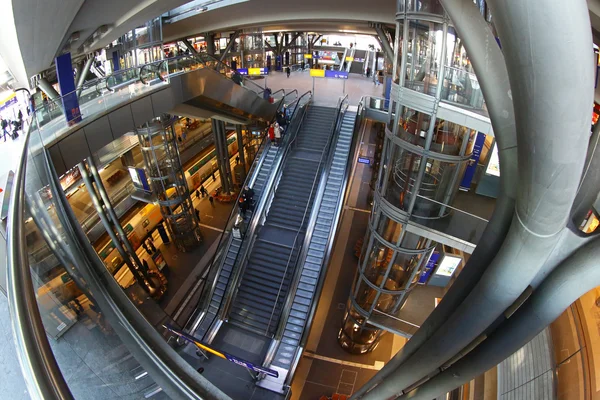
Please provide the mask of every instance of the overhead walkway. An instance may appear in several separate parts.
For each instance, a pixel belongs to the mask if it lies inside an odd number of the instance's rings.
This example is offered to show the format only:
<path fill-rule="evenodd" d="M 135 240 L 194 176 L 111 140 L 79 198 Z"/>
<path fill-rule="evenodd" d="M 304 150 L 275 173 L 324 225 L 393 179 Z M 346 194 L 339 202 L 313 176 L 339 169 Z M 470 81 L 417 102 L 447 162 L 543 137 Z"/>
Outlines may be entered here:
<path fill-rule="evenodd" d="M 248 79 L 238 84 L 230 77 L 235 73 L 226 65 L 205 54 L 195 56 L 185 56 L 168 59 L 127 70 L 119 71 L 112 75 L 89 82 L 78 95 L 82 118 L 80 122 L 66 120 L 62 111 L 62 100 L 58 99 L 36 110 L 35 114 L 43 146 L 48 148 L 59 175 L 76 165 L 86 155 L 93 154 L 105 146 L 157 116 L 166 113 L 202 118 L 215 118 L 238 124 L 246 124 L 256 120 L 271 121 L 278 106 L 263 98 L 263 88 Z"/>

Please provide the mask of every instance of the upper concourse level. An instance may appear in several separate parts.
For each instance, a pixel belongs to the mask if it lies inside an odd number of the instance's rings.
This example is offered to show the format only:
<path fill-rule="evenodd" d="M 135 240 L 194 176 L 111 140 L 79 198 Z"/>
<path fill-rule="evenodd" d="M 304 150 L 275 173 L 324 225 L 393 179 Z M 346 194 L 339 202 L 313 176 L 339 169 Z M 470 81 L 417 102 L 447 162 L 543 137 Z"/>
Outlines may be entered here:
<path fill-rule="evenodd" d="M 0 25 L 0 31 L 3 39 L 0 43 L 0 52 L 19 87 L 29 87 L 29 78 L 50 68 L 57 55 L 70 52 L 74 60 L 106 47 L 131 30 L 144 25 L 147 21 L 164 15 L 169 11 L 188 3 L 184 0 L 163 0 L 141 3 L 135 0 L 125 0 L 102 2 L 79 0 L 18 0 L 14 0 L 7 8 Z M 305 31 L 320 28 L 338 32 L 342 30 L 353 31 L 358 30 L 367 31 L 368 21 L 393 24 L 397 6 L 392 1 L 376 0 L 368 2 L 355 2 L 350 5 L 344 0 L 311 0 L 300 2 L 286 2 L 270 0 L 252 0 L 243 2 L 223 1 L 192 2 L 198 4 L 191 11 L 202 8 L 205 3 L 210 5 L 210 12 L 201 13 L 164 26 L 163 37 L 165 41 L 179 39 L 206 32 L 238 28 L 265 28 L 272 24 L 274 29 L 282 29 L 282 23 L 295 24 L 288 26 L 290 30 L 302 27 Z M 314 24 L 323 22 L 320 26 Z"/>

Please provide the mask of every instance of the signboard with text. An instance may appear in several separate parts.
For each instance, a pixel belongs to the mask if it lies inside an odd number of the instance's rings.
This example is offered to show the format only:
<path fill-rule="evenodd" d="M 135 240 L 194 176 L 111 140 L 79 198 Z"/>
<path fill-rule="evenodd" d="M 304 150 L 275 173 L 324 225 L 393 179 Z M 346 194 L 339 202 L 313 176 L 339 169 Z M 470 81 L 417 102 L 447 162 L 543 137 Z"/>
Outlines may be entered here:
<path fill-rule="evenodd" d="M 325 73 L 325 77 L 327 78 L 344 79 L 348 79 L 348 72 L 342 71 L 326 70 Z"/>
<path fill-rule="evenodd" d="M 260 67 L 262 68 L 238 68 L 237 71 L 240 75 L 248 76 L 253 76 L 268 75 L 268 68 L 264 67 Z"/>
<path fill-rule="evenodd" d="M 476 171 L 477 166 L 479 161 L 486 137 L 485 133 L 478 132 L 474 143 L 472 152 L 470 160 L 469 160 L 462 179 L 460 186 L 460 190 L 467 191 L 469 190 Z"/>

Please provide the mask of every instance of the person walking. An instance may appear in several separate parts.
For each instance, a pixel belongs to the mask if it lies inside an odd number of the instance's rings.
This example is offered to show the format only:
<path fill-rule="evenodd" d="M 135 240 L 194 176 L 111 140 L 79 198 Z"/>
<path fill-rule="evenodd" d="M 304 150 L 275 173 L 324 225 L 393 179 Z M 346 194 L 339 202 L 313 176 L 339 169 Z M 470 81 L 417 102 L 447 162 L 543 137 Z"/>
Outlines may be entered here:
<path fill-rule="evenodd" d="M 208 193 L 204 186 L 202 185 L 201 184 L 200 191 L 200 192 L 203 198 L 207 195 L 208 195 Z"/>
<path fill-rule="evenodd" d="M 291 70 L 289 66 L 286 67 L 286 72 L 287 78 L 289 78 L 291 73 Z"/>
<path fill-rule="evenodd" d="M 150 249 L 146 242 L 144 242 L 146 241 L 142 242 L 142 246 L 149 256 L 150 255 L 152 254 Z"/>
<path fill-rule="evenodd" d="M 274 130 L 274 134 L 275 140 L 278 146 L 280 145 L 281 137 L 281 129 L 278 123 L 275 123 Z"/>
<path fill-rule="evenodd" d="M 247 209 L 249 209 L 253 207 L 253 201 L 254 191 L 247 185 L 246 184 L 243 191 L 242 196 L 247 203 Z"/>
<path fill-rule="evenodd" d="M 197 208 L 193 209 L 195 210 L 196 218 L 197 216 L 198 221 L 200 221 L 200 212 Z"/>
<path fill-rule="evenodd" d="M 209 201 L 211 205 L 214 209 L 215 206 L 214 205 L 214 198 L 211 196 L 209 196 Z"/>
<path fill-rule="evenodd" d="M 216 179 L 215 172 L 212 172 L 211 177 L 212 175 L 213 182 L 216 182 Z"/>
<path fill-rule="evenodd" d="M 271 124 L 268 130 L 268 134 L 270 142 L 276 144 L 275 141 L 275 124 Z"/>
<path fill-rule="evenodd" d="M 343 71 L 346 71 L 347 69 L 347 63 L 345 60 L 343 63 Z"/>
<path fill-rule="evenodd" d="M 153 254 L 154 253 L 156 252 L 156 248 L 152 240 L 149 240 L 148 242 L 148 246 L 149 246 Z"/>
<path fill-rule="evenodd" d="M 149 270 L 149 266 L 148 262 L 144 259 L 142 261 L 142 272 L 145 277 L 148 274 Z"/>
<path fill-rule="evenodd" d="M 236 157 L 236 164 L 239 164 L 240 162 L 240 158 L 238 154 Z"/>
<path fill-rule="evenodd" d="M 242 215 L 242 217 L 245 217 L 247 209 L 248 209 L 248 202 L 243 195 L 239 199 L 239 205 L 238 203 L 240 215 Z"/>
<path fill-rule="evenodd" d="M 199 199 L 200 197 L 200 190 L 197 189 L 195 192 L 196 199 Z"/>
<path fill-rule="evenodd" d="M 2 129 L 4 140 L 5 143 L 6 141 L 7 129 L 8 123 L 6 119 L 1 118 L 0 126 Z"/>

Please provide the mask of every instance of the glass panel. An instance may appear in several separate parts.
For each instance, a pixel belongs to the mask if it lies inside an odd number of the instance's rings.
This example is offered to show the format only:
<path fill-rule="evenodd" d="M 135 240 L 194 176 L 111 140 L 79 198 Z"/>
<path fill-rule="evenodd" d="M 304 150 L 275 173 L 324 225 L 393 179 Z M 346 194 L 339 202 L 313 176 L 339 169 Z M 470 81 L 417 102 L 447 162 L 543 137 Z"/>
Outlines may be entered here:
<path fill-rule="evenodd" d="M 430 115 L 413 110 L 407 107 L 403 107 L 403 109 L 398 120 L 399 125 L 397 135 L 407 142 L 424 148 L 427 134 L 428 132 L 431 119 Z"/>
<path fill-rule="evenodd" d="M 392 244 L 396 244 L 399 238 L 402 231 L 403 225 L 393 220 L 386 215 L 382 214 L 380 217 L 379 222 L 376 228 L 377 233 L 385 240 Z"/>
<path fill-rule="evenodd" d="M 358 290 L 356 296 L 356 302 L 361 308 L 367 312 L 371 312 L 370 311 L 377 297 L 378 291 L 374 289 L 370 286 L 362 279 L 359 280 Z"/>
<path fill-rule="evenodd" d="M 342 348 L 352 353 L 361 354 L 370 351 L 376 346 L 381 335 L 381 331 L 368 325 L 363 326 L 362 319 L 353 320 L 354 316 L 358 314 L 356 311 L 351 308 L 346 314 L 342 328 L 338 335 L 338 339 Z"/>
<path fill-rule="evenodd" d="M 402 42 L 404 38 L 403 36 L 404 30 L 404 25 L 403 21 L 398 23 L 397 21 L 396 26 L 395 45 L 398 50 L 397 53 L 397 57 L 394 64 L 393 75 L 393 82 L 399 83 L 399 81 L 402 59 Z"/>
<path fill-rule="evenodd" d="M 400 247 L 407 249 L 411 249 L 418 250 L 425 249 L 427 241 L 426 238 L 409 232 L 405 232 L 402 242 Z"/>
<path fill-rule="evenodd" d="M 395 156 L 392 160 L 387 187 L 384 196 L 390 203 L 404 211 L 408 210 L 414 187 L 418 174 L 422 157 L 406 150 L 398 147 L 395 152 Z"/>
<path fill-rule="evenodd" d="M 25 195 L 29 210 L 25 217 L 26 243 L 29 263 L 39 309 L 46 333 L 52 338 L 49 342 L 57 362 L 62 371 L 72 371 L 74 366 L 78 366 L 82 373 L 72 374 L 67 381 L 74 398 L 88 398 L 92 392 L 98 398 L 117 398 L 123 396 L 140 399 L 153 382 L 149 376 L 136 382 L 134 368 L 140 368 L 105 317 L 103 312 L 89 294 L 90 289 L 82 278 L 77 267 L 73 267 L 71 257 L 77 252 L 64 240 L 67 235 L 56 214 L 56 199 L 48 193 L 49 180 L 45 173 L 40 153 L 42 139 L 38 130 L 30 134 L 28 164 L 25 181 Z M 149 322 L 160 330 L 163 322 L 173 323 L 139 286 L 134 284 L 125 290 L 129 298 L 135 302 Z M 47 244 L 52 243 L 53 251 Z"/>
<path fill-rule="evenodd" d="M 414 269 L 418 267 L 422 254 L 413 255 L 398 253 L 397 254 L 385 285 L 385 289 L 393 291 L 405 290 L 407 284 Z M 416 283 L 418 276 L 415 276 L 411 285 Z M 380 308 L 381 311 L 387 312 L 388 310 Z"/>
<path fill-rule="evenodd" d="M 406 1 L 408 0 L 397 0 L 397 11 L 400 12 L 404 12 L 406 9 Z"/>
<path fill-rule="evenodd" d="M 444 10 L 442 6 L 438 0 L 415 0 L 415 11 L 419 12 L 436 14 L 439 15 L 444 15 Z"/>
<path fill-rule="evenodd" d="M 368 254 L 364 271 L 365 276 L 372 283 L 377 286 L 380 286 L 389 263 L 392 259 L 394 251 L 382 243 L 375 239 L 372 247 Z"/>
<path fill-rule="evenodd" d="M 438 75 L 441 62 L 443 35 L 443 25 L 428 21 L 416 20 L 410 22 L 407 53 L 406 68 L 406 87 L 413 90 L 435 96 L 436 89 L 438 81 Z"/>
<path fill-rule="evenodd" d="M 443 154 L 454 155 L 469 155 L 472 151 L 472 144 L 468 143 L 474 138 L 475 131 L 468 128 L 445 120 L 437 119 L 430 150 Z M 467 143 L 463 142 L 467 139 Z"/>
<path fill-rule="evenodd" d="M 452 27 L 448 27 L 447 46 L 442 93 L 441 99 L 450 102 L 460 105 L 480 114 L 487 115 L 487 110 L 479 83 L 465 49 L 463 41 L 459 38 Z"/>
<path fill-rule="evenodd" d="M 458 182 L 453 182 L 454 175 L 459 164 L 443 162 L 431 158 L 427 160 L 427 164 L 423 178 L 419 189 L 418 194 L 413 211 L 413 214 L 424 217 L 437 217 L 441 211 L 441 203 L 449 204 L 453 194 L 457 190 Z M 450 187 L 453 183 L 457 187 L 450 189 Z M 434 202 L 428 201 L 429 200 L 434 200 Z"/>

